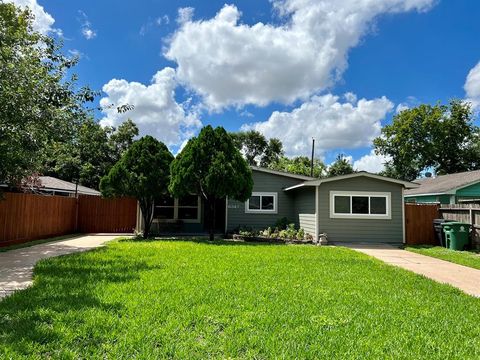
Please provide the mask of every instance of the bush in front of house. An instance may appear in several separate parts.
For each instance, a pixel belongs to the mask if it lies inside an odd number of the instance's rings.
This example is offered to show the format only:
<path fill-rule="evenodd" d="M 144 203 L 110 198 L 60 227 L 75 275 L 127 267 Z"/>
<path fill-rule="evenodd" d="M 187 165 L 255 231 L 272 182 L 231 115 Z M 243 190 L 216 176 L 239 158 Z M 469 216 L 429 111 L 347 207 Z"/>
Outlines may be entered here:
<path fill-rule="evenodd" d="M 303 228 L 296 229 L 295 224 L 293 223 L 288 223 L 283 230 L 278 227 L 269 227 L 263 230 L 257 231 L 249 227 L 241 227 L 238 229 L 238 233 L 237 237 L 246 240 L 266 240 L 297 241 L 313 241 L 313 236 L 309 234 L 306 234 Z M 276 223 L 278 223 L 285 220 L 281 219 Z"/>

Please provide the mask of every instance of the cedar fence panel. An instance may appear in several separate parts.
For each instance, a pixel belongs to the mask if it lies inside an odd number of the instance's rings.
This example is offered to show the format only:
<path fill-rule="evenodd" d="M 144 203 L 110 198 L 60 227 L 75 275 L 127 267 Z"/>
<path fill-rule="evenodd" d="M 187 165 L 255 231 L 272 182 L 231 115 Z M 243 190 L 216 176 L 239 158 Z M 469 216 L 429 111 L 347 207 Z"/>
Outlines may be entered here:
<path fill-rule="evenodd" d="M 136 226 L 137 201 L 132 198 L 121 198 L 107 199 L 96 196 L 80 195 L 78 206 L 78 231 L 88 233 L 132 233 Z"/>
<path fill-rule="evenodd" d="M 75 198 L 29 194 L 13 193 L 4 193 L 5 200 L 0 200 L 0 246 L 6 246 L 43 238 L 63 235 L 75 232 L 76 202 Z"/>
<path fill-rule="evenodd" d="M 434 232 L 433 224 L 433 220 L 440 217 L 439 209 L 439 205 L 433 205 L 405 204 L 405 227 L 406 243 L 409 245 L 426 244 L 435 245 L 439 245 Z"/>
<path fill-rule="evenodd" d="M 445 219 L 453 220 L 467 223 L 471 224 L 472 228 L 472 244 L 475 249 L 480 249 L 480 204 L 446 204 L 441 206 L 440 210 L 441 216 Z"/>

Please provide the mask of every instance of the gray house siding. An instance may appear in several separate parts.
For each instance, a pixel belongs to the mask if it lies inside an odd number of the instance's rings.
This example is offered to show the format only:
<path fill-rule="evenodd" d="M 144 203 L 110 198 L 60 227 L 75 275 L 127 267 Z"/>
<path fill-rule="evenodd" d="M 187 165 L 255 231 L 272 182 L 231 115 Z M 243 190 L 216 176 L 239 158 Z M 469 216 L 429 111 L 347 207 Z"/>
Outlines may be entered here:
<path fill-rule="evenodd" d="M 254 213 L 245 213 L 245 203 L 229 199 L 227 205 L 227 231 L 231 231 L 239 227 L 247 227 L 256 230 L 261 230 L 274 225 L 278 219 L 285 217 L 295 222 L 295 199 L 293 193 L 283 191 L 284 188 L 299 184 L 302 180 L 279 175 L 252 170 L 254 183 L 253 192 L 277 192 L 277 213 L 268 214 Z"/>
<path fill-rule="evenodd" d="M 315 235 L 315 187 L 307 187 L 293 190 L 292 192 L 295 197 L 294 205 L 295 213 L 298 217 L 294 220 L 299 227 L 304 229 L 307 234 Z"/>
<path fill-rule="evenodd" d="M 334 242 L 374 242 L 401 243 L 403 240 L 403 210 L 402 185 L 361 176 L 359 177 L 323 183 L 319 186 L 319 233 L 327 233 L 328 240 Z M 330 218 L 330 191 L 342 191 L 391 192 L 391 219 L 358 219 Z"/>

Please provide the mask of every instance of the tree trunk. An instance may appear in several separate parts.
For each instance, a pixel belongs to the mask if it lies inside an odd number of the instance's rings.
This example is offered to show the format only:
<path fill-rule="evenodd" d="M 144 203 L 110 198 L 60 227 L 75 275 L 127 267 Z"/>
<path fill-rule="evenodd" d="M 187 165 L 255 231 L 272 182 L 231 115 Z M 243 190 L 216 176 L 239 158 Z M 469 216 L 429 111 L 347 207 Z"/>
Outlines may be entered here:
<path fill-rule="evenodd" d="M 140 204 L 144 225 L 143 238 L 146 239 L 149 237 L 152 220 L 152 210 L 153 204 L 147 201 L 141 201 Z"/>
<path fill-rule="evenodd" d="M 215 200 L 210 200 L 210 214 L 212 217 L 210 223 L 210 232 L 209 237 L 210 241 L 212 241 L 214 240 L 215 222 Z"/>

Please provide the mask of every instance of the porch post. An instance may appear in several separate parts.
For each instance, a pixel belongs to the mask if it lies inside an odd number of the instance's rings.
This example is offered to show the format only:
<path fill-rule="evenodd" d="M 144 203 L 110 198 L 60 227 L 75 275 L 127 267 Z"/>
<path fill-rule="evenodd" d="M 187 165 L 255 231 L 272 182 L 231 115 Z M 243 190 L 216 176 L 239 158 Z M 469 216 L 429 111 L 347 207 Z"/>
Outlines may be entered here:
<path fill-rule="evenodd" d="M 405 207 L 404 188 L 402 185 L 402 236 L 403 244 L 406 244 L 406 230 Z M 391 213 L 391 208 L 390 211 Z"/>
<path fill-rule="evenodd" d="M 225 235 L 227 234 L 228 228 L 228 196 L 226 196 L 225 203 Z"/>

